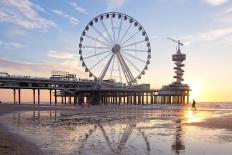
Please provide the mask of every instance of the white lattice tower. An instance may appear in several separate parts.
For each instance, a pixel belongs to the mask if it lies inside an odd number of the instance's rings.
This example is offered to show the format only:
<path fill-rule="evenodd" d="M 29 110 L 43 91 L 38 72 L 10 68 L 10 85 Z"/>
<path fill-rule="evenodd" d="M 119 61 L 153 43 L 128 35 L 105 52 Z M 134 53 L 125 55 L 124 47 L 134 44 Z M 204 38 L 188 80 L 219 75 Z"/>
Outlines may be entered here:
<path fill-rule="evenodd" d="M 178 46 L 178 48 L 177 53 L 172 55 L 172 61 L 174 61 L 176 66 L 174 68 L 176 75 L 173 77 L 177 80 L 175 82 L 178 84 L 182 84 L 180 83 L 185 80 L 183 78 L 184 70 L 182 69 L 185 65 L 184 66 L 183 62 L 186 58 L 186 55 L 181 53 L 180 46 Z"/>

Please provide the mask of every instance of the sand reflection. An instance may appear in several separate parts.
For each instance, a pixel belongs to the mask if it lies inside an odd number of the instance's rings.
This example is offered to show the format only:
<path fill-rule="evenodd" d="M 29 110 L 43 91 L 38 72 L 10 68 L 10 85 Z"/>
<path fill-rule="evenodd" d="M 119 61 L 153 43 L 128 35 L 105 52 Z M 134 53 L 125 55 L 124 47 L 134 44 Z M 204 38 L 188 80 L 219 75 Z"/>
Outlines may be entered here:
<path fill-rule="evenodd" d="M 184 111 L 183 120 L 184 118 L 184 123 L 190 123 L 197 122 L 201 122 L 208 118 L 212 116 L 212 113 L 211 113 L 207 111 L 203 111 L 199 112 L 191 109 L 186 109 L 182 111 Z"/>

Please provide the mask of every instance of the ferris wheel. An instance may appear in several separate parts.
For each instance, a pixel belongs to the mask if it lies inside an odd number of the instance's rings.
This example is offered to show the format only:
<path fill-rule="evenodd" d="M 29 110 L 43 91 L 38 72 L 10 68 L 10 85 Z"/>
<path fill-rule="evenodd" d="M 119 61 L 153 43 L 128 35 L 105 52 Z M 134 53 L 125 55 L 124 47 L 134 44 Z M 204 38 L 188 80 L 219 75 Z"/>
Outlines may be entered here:
<path fill-rule="evenodd" d="M 151 53 L 151 49 L 149 40 L 148 36 L 146 32 L 139 22 L 133 18 L 125 14 L 116 12 L 108 12 L 100 15 L 92 19 L 86 26 L 80 38 L 79 48 L 80 60 L 82 61 L 82 65 L 85 69 L 85 72 L 89 72 L 89 77 L 94 77 L 95 80 L 113 80 L 117 82 L 123 83 L 127 83 L 129 85 L 133 85 L 137 83 L 137 79 L 141 79 L 141 75 L 145 75 L 145 71 L 147 70 L 150 63 Z"/>

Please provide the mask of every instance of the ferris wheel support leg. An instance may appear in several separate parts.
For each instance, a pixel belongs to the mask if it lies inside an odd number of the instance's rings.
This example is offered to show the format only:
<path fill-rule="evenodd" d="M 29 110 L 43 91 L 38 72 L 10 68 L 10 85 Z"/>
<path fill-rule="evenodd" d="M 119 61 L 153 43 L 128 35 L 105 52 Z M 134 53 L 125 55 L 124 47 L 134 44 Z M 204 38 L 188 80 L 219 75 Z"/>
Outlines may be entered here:
<path fill-rule="evenodd" d="M 108 69 L 110 65 L 113 58 L 114 58 L 114 54 L 113 53 L 106 65 L 101 74 L 99 78 L 101 82 L 103 80 Z"/>

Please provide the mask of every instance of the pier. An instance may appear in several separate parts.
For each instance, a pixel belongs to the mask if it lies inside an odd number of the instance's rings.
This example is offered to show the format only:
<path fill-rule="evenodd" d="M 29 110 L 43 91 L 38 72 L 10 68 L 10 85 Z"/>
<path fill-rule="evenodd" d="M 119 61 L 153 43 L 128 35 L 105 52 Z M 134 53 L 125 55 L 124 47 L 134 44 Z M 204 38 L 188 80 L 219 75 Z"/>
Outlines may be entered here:
<path fill-rule="evenodd" d="M 133 86 L 125 86 L 110 82 L 102 82 L 83 79 L 76 79 L 78 78 L 71 79 L 68 77 L 56 77 L 52 76 L 49 78 L 42 78 L 26 76 L 22 76 L 10 75 L 7 73 L 0 73 L 0 89 L 8 89 L 12 90 L 13 102 L 15 104 L 20 104 L 24 102 L 21 99 L 22 90 L 27 89 L 32 90 L 33 97 L 32 104 L 41 104 L 41 91 L 45 90 L 49 90 L 49 104 L 68 104 L 81 105 L 85 104 L 100 105 L 130 105 L 159 104 L 183 104 L 188 103 L 188 90 L 178 95 L 159 95 L 159 89 L 150 89 L 150 84 L 144 84 Z M 57 102 L 59 98 L 61 102 Z M 54 97 L 54 100 L 51 98 Z"/>

